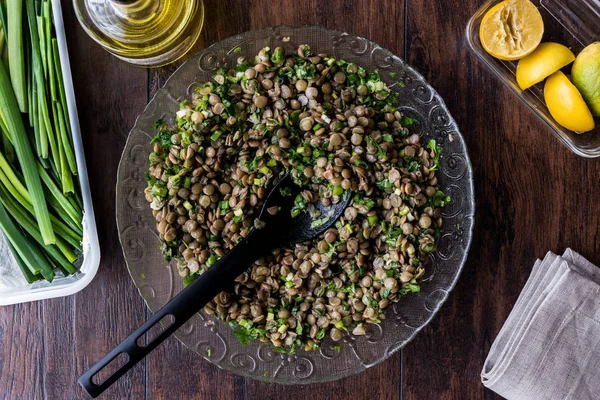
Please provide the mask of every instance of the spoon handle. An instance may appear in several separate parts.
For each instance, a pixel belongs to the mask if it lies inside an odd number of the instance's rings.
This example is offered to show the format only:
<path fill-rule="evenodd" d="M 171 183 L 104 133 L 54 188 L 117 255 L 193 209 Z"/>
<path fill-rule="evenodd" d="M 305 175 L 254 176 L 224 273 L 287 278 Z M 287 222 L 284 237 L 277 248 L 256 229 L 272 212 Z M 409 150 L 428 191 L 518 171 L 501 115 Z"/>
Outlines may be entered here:
<path fill-rule="evenodd" d="M 88 394 L 95 398 L 115 382 L 207 304 L 211 300 L 222 291 L 227 290 L 234 284 L 234 279 L 244 272 L 258 258 L 272 249 L 274 242 L 266 230 L 259 230 L 255 229 L 229 252 L 223 256 L 211 267 L 170 301 L 141 326 L 79 378 L 78 382 Z M 100 383 L 94 383 L 93 378 L 122 353 L 126 356 L 127 361 Z M 143 335 L 164 318 L 163 326 L 167 326 L 147 344 L 143 344 Z M 142 344 L 138 343 L 142 338 Z"/>

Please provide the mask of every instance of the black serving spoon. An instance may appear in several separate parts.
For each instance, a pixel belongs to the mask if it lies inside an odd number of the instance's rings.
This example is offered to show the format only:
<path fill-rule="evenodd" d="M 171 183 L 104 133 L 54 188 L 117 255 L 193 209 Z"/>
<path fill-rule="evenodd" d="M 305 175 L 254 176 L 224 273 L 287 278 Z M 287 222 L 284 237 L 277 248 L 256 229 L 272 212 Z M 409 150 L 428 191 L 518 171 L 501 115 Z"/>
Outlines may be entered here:
<path fill-rule="evenodd" d="M 93 397 L 97 397 L 206 305 L 211 300 L 221 292 L 230 290 L 233 286 L 236 278 L 244 272 L 259 258 L 276 248 L 290 246 L 310 240 L 327 230 L 340 216 L 348 205 L 351 199 L 350 192 L 345 192 L 340 201 L 327 207 L 323 206 L 320 202 L 315 204 L 315 212 L 302 212 L 295 217 L 290 216 L 295 197 L 300 193 L 300 188 L 294 184 L 290 174 L 286 174 L 276 185 L 267 198 L 252 232 L 155 314 L 139 328 L 132 333 L 120 344 L 80 377 L 78 381 L 85 391 Z M 101 383 L 94 383 L 92 379 L 116 358 L 124 354 L 128 360 Z M 139 345 L 137 340 L 164 318 L 171 323 L 146 345 Z"/>

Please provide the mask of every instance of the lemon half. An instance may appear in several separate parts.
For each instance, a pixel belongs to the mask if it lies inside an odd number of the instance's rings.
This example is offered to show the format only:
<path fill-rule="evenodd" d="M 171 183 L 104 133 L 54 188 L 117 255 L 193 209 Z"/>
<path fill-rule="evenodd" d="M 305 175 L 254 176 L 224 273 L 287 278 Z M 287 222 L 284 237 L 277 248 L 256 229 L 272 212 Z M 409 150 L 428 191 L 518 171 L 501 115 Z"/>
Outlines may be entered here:
<path fill-rule="evenodd" d="M 520 87 L 524 90 L 542 81 L 549 76 L 575 60 L 575 56 L 572 51 L 565 46 L 557 43 L 549 42 L 542 43 L 530 54 L 519 61 L 516 70 L 516 80 Z"/>
<path fill-rule="evenodd" d="M 583 98 L 577 89 L 561 71 L 557 71 L 549 77 L 546 81 L 544 89 L 544 96 L 549 112 L 558 124 L 572 131 L 579 132 L 586 132 L 594 129 L 595 125 L 592 115 Z"/>
<path fill-rule="evenodd" d="M 505 0 L 492 8 L 484 15 L 480 27 L 480 40 L 485 50 L 494 57 L 504 60 L 517 60 L 533 52 L 540 43 L 544 32 L 544 25 L 542 17 L 535 5 L 530 0 Z"/>

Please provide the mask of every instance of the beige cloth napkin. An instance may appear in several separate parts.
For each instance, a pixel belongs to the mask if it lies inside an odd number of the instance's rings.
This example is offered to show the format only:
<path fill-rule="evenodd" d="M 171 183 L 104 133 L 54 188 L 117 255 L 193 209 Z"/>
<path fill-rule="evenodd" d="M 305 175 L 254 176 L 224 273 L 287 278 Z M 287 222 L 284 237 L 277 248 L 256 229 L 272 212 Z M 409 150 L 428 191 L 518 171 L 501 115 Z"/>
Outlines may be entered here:
<path fill-rule="evenodd" d="M 481 376 L 484 385 L 509 400 L 536 400 L 549 399 L 600 400 L 600 269 L 571 249 L 567 249 L 561 257 L 549 252 L 542 261 L 537 260 L 530 276 L 512 311 L 493 344 L 484 365 Z"/>

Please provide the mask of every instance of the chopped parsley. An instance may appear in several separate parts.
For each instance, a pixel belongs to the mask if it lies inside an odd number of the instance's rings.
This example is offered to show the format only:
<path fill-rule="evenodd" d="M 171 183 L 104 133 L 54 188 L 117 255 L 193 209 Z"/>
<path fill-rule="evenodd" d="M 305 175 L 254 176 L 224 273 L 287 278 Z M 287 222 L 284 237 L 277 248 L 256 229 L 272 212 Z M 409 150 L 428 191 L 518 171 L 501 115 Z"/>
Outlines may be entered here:
<path fill-rule="evenodd" d="M 383 134 L 382 137 L 385 143 L 386 142 L 393 143 L 394 141 L 393 136 L 390 134 Z"/>
<path fill-rule="evenodd" d="M 248 345 L 251 339 L 257 339 L 261 336 L 263 336 L 268 332 L 264 329 L 260 329 L 252 326 L 254 322 L 244 319 L 243 319 L 238 322 L 236 321 L 230 321 L 229 324 L 234 330 L 234 334 L 238 339 L 243 346 Z"/>
<path fill-rule="evenodd" d="M 383 180 L 377 182 L 376 184 L 378 188 L 384 191 L 386 191 L 390 189 L 395 185 L 392 183 L 387 179 L 383 179 Z"/>
<path fill-rule="evenodd" d="M 366 142 L 371 145 L 377 148 L 377 155 L 378 157 L 383 159 L 387 158 L 387 154 L 381 147 L 378 143 L 369 136 L 366 136 L 365 139 Z"/>
<path fill-rule="evenodd" d="M 419 284 L 411 283 L 407 283 L 397 292 L 402 296 L 412 292 L 420 292 L 420 286 Z"/>
<path fill-rule="evenodd" d="M 419 162 L 415 160 L 413 160 L 409 162 L 407 168 L 409 172 L 414 172 L 418 171 L 421 166 Z"/>
<path fill-rule="evenodd" d="M 362 197 L 359 193 L 356 193 L 353 199 L 354 204 L 362 205 L 369 210 L 374 207 L 375 203 L 375 201 L 371 199 L 366 199 Z"/>
<path fill-rule="evenodd" d="M 285 187 L 280 189 L 280 194 L 284 197 L 288 197 L 292 196 L 292 191 L 290 187 Z"/>
<path fill-rule="evenodd" d="M 380 309 L 379 308 L 379 305 L 377 301 L 371 297 L 367 297 L 368 302 L 371 307 L 376 310 Z"/>
<path fill-rule="evenodd" d="M 369 168 L 369 164 L 366 162 L 360 159 L 358 159 L 354 161 L 354 164 L 355 166 L 367 169 Z"/>
<path fill-rule="evenodd" d="M 417 122 L 417 120 L 413 118 L 404 116 L 402 116 L 399 122 L 402 126 L 406 127 L 410 126 L 416 122 Z"/>
<path fill-rule="evenodd" d="M 387 235 L 387 237 L 385 241 L 389 246 L 396 247 L 398 239 L 402 233 L 401 229 L 397 228 L 399 229 L 390 230 Z"/>
<path fill-rule="evenodd" d="M 169 149 L 173 144 L 171 138 L 174 134 L 174 132 L 169 130 L 160 130 L 155 136 L 152 140 L 151 144 L 159 143 L 162 148 Z"/>
<path fill-rule="evenodd" d="M 447 204 L 451 201 L 451 198 L 442 191 L 438 190 L 429 200 L 429 205 L 434 208 L 444 207 Z"/>
<path fill-rule="evenodd" d="M 258 162 L 263 159 L 262 158 L 261 156 L 256 156 L 251 160 L 246 163 L 246 168 L 247 166 L 248 171 L 252 171 L 258 168 Z"/>
<path fill-rule="evenodd" d="M 166 121 L 162 119 L 159 119 L 155 121 L 154 126 L 154 130 L 159 130 L 161 126 L 166 124 Z"/>
<path fill-rule="evenodd" d="M 428 142 L 427 147 L 432 151 L 433 155 L 433 167 L 429 168 L 432 172 L 433 171 L 439 170 L 440 166 L 440 157 L 442 150 L 440 146 L 438 145 L 434 139 L 432 139 Z"/>

